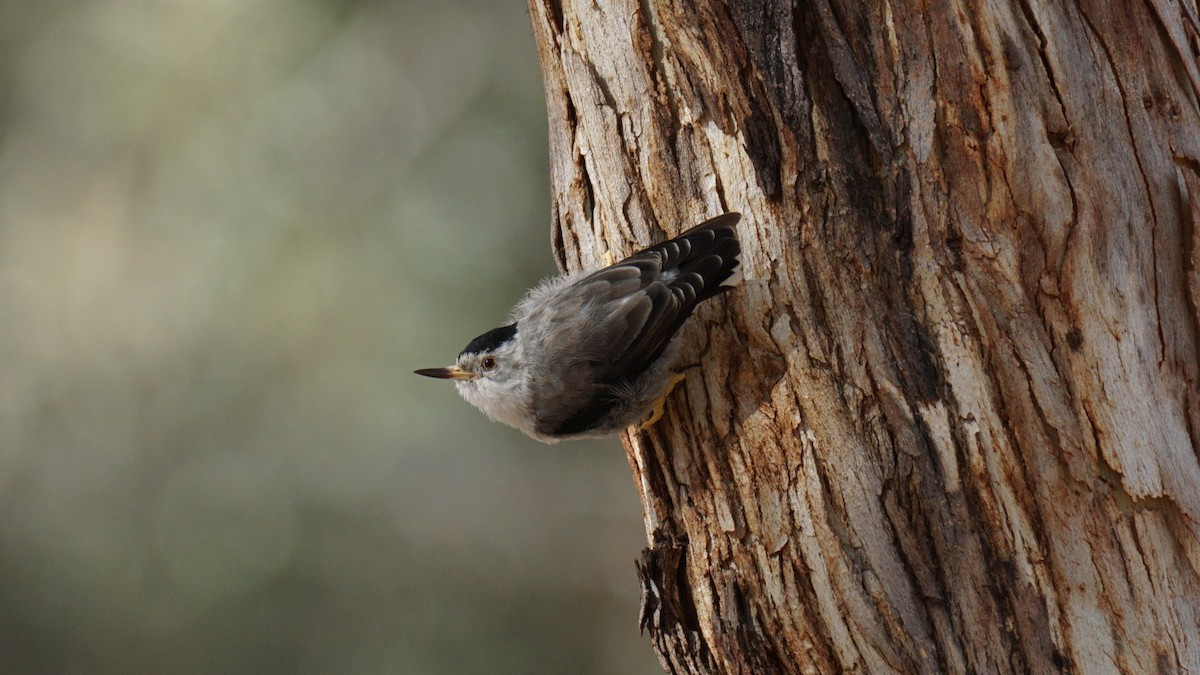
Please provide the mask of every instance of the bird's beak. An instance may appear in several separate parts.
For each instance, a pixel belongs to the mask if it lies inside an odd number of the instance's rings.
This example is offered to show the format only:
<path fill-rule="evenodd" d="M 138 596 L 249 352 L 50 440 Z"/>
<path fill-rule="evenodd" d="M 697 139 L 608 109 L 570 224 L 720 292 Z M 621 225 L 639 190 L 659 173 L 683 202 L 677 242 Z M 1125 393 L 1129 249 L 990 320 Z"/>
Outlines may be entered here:
<path fill-rule="evenodd" d="M 413 372 L 419 375 L 440 379 L 465 380 L 473 379 L 474 375 L 456 366 L 440 368 L 419 369 Z"/>

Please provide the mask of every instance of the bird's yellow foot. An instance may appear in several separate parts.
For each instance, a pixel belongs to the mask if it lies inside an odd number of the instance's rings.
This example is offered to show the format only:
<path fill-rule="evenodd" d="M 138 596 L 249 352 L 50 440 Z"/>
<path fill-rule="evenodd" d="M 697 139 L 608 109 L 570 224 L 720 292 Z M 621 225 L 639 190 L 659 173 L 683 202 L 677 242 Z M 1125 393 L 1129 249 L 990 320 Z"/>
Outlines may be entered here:
<path fill-rule="evenodd" d="M 663 393 L 654 404 L 650 417 L 640 425 L 639 429 L 643 431 L 647 430 L 659 421 L 665 412 L 665 403 L 666 399 L 676 386 L 685 379 L 685 375 L 681 374 L 675 374 L 669 380 Z"/>
<path fill-rule="evenodd" d="M 603 262 L 606 267 L 614 265 L 615 260 L 614 256 L 611 250 L 606 250 L 602 256 Z"/>

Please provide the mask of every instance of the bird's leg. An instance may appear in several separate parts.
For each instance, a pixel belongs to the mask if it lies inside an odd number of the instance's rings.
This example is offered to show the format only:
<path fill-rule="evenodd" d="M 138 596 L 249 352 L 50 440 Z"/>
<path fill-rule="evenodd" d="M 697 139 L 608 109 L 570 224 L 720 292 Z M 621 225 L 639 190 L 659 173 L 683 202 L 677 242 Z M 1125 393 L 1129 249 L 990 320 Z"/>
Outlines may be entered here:
<path fill-rule="evenodd" d="M 615 260 L 614 256 L 611 250 L 606 250 L 602 256 L 605 267 L 613 266 Z"/>
<path fill-rule="evenodd" d="M 643 431 L 647 430 L 659 421 L 665 412 L 665 403 L 666 399 L 676 386 L 685 379 L 685 374 L 677 373 L 670 378 L 663 393 L 655 402 L 650 417 L 640 425 L 639 429 Z"/>

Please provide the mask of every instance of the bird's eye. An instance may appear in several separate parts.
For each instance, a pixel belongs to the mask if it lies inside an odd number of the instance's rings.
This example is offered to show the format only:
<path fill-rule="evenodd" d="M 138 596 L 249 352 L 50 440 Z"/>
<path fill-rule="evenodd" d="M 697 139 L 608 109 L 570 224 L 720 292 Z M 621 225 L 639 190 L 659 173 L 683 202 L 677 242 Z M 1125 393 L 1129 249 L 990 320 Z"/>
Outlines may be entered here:
<path fill-rule="evenodd" d="M 482 359 L 481 364 L 484 369 L 489 371 L 495 369 L 497 365 L 497 359 L 491 356 L 487 356 Z"/>

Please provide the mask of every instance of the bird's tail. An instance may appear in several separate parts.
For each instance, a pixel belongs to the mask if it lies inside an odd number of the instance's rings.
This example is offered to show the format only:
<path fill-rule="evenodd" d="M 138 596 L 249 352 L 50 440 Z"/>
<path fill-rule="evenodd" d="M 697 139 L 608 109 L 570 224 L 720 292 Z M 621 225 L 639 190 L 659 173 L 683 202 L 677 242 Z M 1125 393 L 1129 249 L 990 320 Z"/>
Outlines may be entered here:
<path fill-rule="evenodd" d="M 739 213 L 731 212 L 713 218 L 698 225 L 663 243 L 650 247 L 646 251 L 657 251 L 664 256 L 662 264 L 663 276 L 673 276 L 668 285 L 677 290 L 681 285 L 696 296 L 694 302 L 698 303 L 736 286 L 742 281 L 741 250 L 735 226 L 741 217 Z"/>

